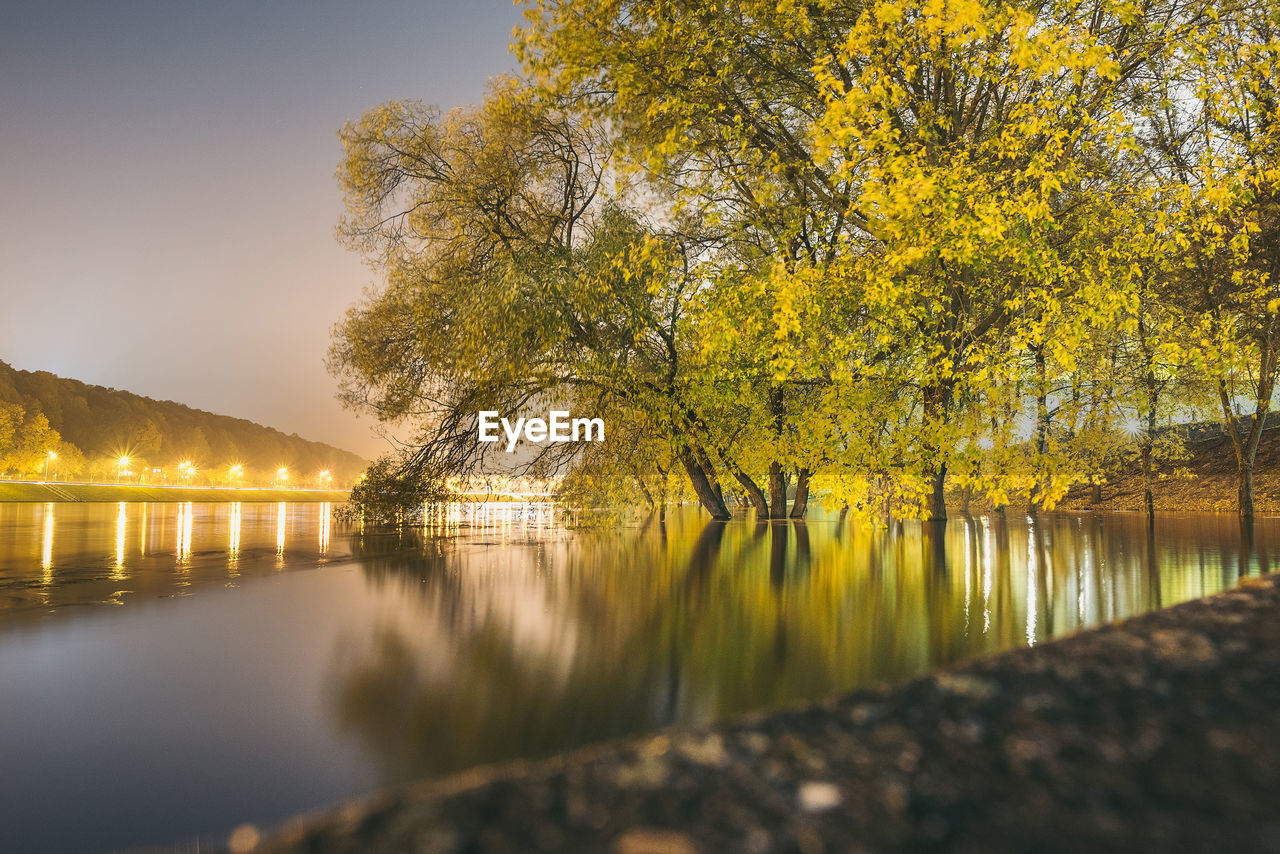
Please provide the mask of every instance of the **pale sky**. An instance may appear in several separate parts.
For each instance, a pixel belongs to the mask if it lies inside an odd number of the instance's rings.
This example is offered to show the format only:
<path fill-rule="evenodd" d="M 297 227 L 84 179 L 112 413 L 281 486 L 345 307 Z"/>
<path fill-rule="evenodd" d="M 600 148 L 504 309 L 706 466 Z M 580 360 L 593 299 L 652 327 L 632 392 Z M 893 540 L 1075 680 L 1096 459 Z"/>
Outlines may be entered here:
<path fill-rule="evenodd" d="M 377 276 L 333 238 L 342 202 L 333 176 L 342 152 L 336 133 L 344 122 L 389 99 L 415 98 L 444 107 L 478 102 L 490 77 L 516 68 L 507 46 L 522 14 L 509 0 L 438 1 L 222 0 L 218 2 L 57 0 L 0 7 L 0 359 L 24 370 L 40 370 L 255 421 L 372 457 L 388 446 L 371 434 L 372 419 L 344 412 L 334 398 L 336 385 L 323 366 L 331 325 Z"/>

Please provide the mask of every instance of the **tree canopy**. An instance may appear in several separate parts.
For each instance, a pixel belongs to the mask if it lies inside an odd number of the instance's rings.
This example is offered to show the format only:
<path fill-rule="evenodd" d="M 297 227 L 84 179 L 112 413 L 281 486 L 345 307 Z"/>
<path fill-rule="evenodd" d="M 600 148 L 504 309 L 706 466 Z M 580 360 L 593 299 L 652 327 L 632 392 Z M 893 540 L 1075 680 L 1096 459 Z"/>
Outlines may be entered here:
<path fill-rule="evenodd" d="M 525 467 L 567 470 L 579 493 L 638 493 L 651 502 L 687 487 L 715 517 L 746 504 L 761 518 L 804 515 L 810 488 L 869 512 L 888 503 L 903 513 L 945 519 L 949 486 L 1002 505 L 1022 494 L 1033 508 L 1053 506 L 1073 483 L 1093 482 L 1121 456 L 1151 461 L 1178 451 L 1159 438 L 1170 420 L 1216 407 L 1237 448 L 1243 514 L 1252 514 L 1251 470 L 1274 390 L 1280 329 L 1276 68 L 1280 7 L 1274 2 L 916 0 L 798 3 L 599 0 L 533 3 L 515 47 L 525 73 L 496 85 L 482 106 L 445 113 L 411 102 L 385 104 L 343 129 L 344 240 L 369 256 L 385 280 L 336 327 L 331 362 L 350 404 L 418 425 L 413 448 L 386 472 L 421 487 L 502 462 L 476 439 L 476 412 L 567 406 L 607 416 L 619 440 L 594 448 L 549 445 L 518 458 Z"/>

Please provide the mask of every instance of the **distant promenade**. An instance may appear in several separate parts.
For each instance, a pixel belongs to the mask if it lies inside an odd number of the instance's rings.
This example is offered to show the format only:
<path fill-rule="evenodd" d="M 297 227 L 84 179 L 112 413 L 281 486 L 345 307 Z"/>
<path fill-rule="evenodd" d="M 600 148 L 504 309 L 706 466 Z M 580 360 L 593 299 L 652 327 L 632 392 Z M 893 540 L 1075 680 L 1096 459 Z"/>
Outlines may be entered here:
<path fill-rule="evenodd" d="M 0 480 L 0 502 L 290 502 L 345 502 L 350 494 L 344 490 L 247 488 L 231 487 L 197 487 L 150 485 L 17 481 Z"/>

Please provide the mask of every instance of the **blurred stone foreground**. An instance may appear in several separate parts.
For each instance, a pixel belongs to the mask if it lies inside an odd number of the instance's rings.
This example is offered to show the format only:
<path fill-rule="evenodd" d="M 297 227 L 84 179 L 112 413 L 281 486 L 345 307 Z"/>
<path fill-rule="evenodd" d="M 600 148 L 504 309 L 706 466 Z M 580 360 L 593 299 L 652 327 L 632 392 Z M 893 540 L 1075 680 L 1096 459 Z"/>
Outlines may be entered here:
<path fill-rule="evenodd" d="M 1029 648 L 996 655 L 910 682 L 696 731 L 678 731 L 602 745 L 541 761 L 502 764 L 390 792 L 269 831 L 242 826 L 228 841 L 229 851 L 244 852 L 603 852 L 622 854 L 909 851 L 1280 851 L 1280 577 L 1267 576 L 1228 592 Z"/>

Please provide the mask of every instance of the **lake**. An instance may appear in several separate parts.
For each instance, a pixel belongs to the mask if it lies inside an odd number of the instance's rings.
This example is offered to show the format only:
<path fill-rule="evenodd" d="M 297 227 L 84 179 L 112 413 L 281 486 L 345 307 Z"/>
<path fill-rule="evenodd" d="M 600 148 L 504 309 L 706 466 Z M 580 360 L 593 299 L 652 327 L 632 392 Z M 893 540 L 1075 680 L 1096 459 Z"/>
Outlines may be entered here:
<path fill-rule="evenodd" d="M 566 529 L 550 505 L 457 505 L 433 508 L 422 528 L 382 534 L 332 520 L 329 504 L 0 504 L 0 851 L 91 852 L 202 839 L 221 841 L 242 822 L 263 825 L 407 780 L 676 725 L 696 724 L 923 673 L 935 667 L 1223 590 L 1280 560 L 1280 521 L 1263 518 L 1249 532 L 1231 515 L 1144 516 L 1057 514 L 955 518 L 942 529 L 910 523 L 888 532 L 819 512 L 806 523 L 713 523 L 692 508 L 631 525 Z"/>

